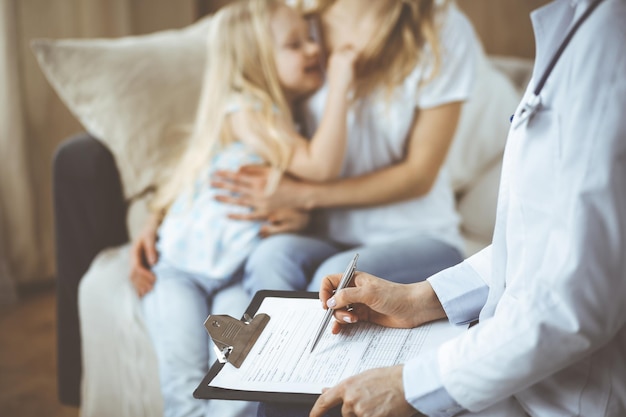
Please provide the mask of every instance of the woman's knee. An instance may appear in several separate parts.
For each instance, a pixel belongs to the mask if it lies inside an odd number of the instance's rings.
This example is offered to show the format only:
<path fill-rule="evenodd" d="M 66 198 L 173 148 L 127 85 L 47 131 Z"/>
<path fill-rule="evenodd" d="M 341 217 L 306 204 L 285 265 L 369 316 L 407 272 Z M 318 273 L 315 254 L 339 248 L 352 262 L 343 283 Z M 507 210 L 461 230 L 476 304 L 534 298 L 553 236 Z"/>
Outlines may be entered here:
<path fill-rule="evenodd" d="M 244 271 L 244 286 L 250 293 L 260 289 L 287 290 L 301 290 L 305 288 L 311 276 L 321 262 L 336 251 L 335 247 L 324 241 L 304 236 L 288 234 L 274 236 L 264 239 L 252 253 L 246 263 Z"/>
<path fill-rule="evenodd" d="M 308 417 L 312 407 L 308 405 L 275 403 L 260 403 L 257 412 L 257 417 Z M 337 406 L 329 411 L 324 417 L 341 417 L 341 406 Z"/>
<path fill-rule="evenodd" d="M 308 417 L 308 416 L 312 407 L 303 405 L 284 404 L 278 403 L 260 403 L 257 412 L 257 417 Z"/>
<path fill-rule="evenodd" d="M 405 284 L 421 281 L 442 270 L 452 266 L 462 261 L 462 256 L 458 249 L 447 243 L 429 237 L 417 236 L 386 243 L 356 247 L 351 250 L 342 252 L 325 260 L 316 271 L 309 287 L 309 291 L 318 291 L 322 280 L 327 275 L 342 272 L 357 251 L 360 255 L 357 269 L 391 281 Z"/>
<path fill-rule="evenodd" d="M 348 264 L 354 256 L 354 252 L 348 251 L 350 252 L 342 252 L 334 255 L 328 258 L 321 263 L 315 272 L 311 281 L 308 287 L 308 291 L 318 291 L 322 281 L 327 275 L 344 272 Z"/>

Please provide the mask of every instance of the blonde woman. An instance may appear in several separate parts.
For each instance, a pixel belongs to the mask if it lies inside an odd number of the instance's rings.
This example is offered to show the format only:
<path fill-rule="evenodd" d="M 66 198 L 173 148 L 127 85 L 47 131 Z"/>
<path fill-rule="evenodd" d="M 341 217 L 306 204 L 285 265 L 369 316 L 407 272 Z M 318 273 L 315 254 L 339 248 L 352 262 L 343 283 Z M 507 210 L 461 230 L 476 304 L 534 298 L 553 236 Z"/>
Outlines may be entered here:
<path fill-rule="evenodd" d="M 485 92 L 472 92 L 478 59 L 485 59 L 481 46 L 468 20 L 453 3 L 430 0 L 320 0 L 310 13 L 318 19 L 325 50 L 331 53 L 344 43 L 353 44 L 359 55 L 355 71 L 355 99 L 351 102 L 348 121 L 348 143 L 340 179 L 323 183 L 283 180 L 275 193 L 268 197 L 257 192 L 258 184 L 264 184 L 264 170 L 252 167 L 236 172 L 219 172 L 214 184 L 237 194 L 221 197 L 221 201 L 255 207 L 253 212 L 241 215 L 233 212 L 233 219 L 260 219 L 277 207 L 318 209 L 310 233 L 304 235 L 286 234 L 270 237 L 258 246 L 247 261 L 244 282 L 255 282 L 262 275 L 269 287 L 318 290 L 322 277 L 343 270 L 355 252 L 360 252 L 359 266 L 361 270 L 403 283 L 423 280 L 434 273 L 461 261 L 463 248 L 448 173 L 442 167 L 453 138 L 463 103 L 472 94 L 489 94 Z M 303 111 L 311 131 L 320 124 L 329 92 L 327 84 L 306 102 Z"/>
<path fill-rule="evenodd" d="M 157 355 L 166 416 L 203 416 L 208 402 L 192 399 L 192 393 L 208 369 L 210 348 L 203 322 L 209 313 L 210 298 L 240 277 L 239 269 L 250 252 L 259 241 L 260 222 L 241 222 L 228 219 L 227 213 L 234 208 L 215 200 L 216 191 L 209 186 L 212 172 L 217 169 L 235 169 L 245 163 L 263 163 L 269 165 L 274 181 L 268 183 L 270 193 L 283 171 L 306 180 L 323 181 L 338 176 L 345 147 L 345 123 L 355 55 L 348 46 L 331 56 L 329 77 L 330 91 L 326 114 L 311 140 L 304 139 L 295 129 L 292 116 L 295 104 L 315 91 L 322 83 L 319 46 L 310 39 L 306 22 L 297 12 L 279 1 L 246 0 L 234 3 L 222 9 L 214 16 L 208 38 L 208 63 L 195 124 L 188 149 L 168 182 L 161 187 L 152 204 L 156 211 L 165 214 L 158 231 L 159 260 L 152 269 L 157 281 L 147 282 L 133 274 L 132 282 L 143 299 L 147 326 L 154 343 Z"/>

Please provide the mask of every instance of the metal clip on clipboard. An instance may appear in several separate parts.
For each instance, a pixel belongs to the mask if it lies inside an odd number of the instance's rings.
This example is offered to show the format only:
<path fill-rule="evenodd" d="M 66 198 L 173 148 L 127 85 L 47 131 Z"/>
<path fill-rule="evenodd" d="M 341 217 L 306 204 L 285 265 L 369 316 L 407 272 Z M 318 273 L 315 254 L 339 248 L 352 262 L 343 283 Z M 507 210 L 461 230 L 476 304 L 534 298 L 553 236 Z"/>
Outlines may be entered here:
<path fill-rule="evenodd" d="M 209 315 L 204 324 L 214 344 L 214 348 L 219 362 L 223 363 L 228 362 L 237 368 L 241 366 L 251 349 L 254 345 L 270 319 L 267 314 L 259 314 L 252 318 L 246 314 L 243 321 L 239 320 L 227 315 Z"/>

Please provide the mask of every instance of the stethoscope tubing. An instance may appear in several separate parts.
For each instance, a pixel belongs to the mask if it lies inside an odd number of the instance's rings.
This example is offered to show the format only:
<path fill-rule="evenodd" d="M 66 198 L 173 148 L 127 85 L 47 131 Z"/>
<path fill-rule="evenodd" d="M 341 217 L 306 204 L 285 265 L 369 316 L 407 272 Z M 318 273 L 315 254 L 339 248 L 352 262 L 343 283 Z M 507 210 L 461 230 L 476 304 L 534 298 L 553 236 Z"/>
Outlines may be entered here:
<path fill-rule="evenodd" d="M 574 24 L 567 34 L 555 53 L 552 57 L 546 69 L 536 85 L 532 94 L 519 110 L 517 114 L 512 119 L 515 128 L 519 126 L 533 115 L 539 108 L 541 104 L 541 99 L 540 94 L 544 86 L 564 51 L 579 28 L 603 0 L 595 0 L 580 17 Z"/>
<path fill-rule="evenodd" d="M 551 60 L 538 83 L 537 84 L 533 93 L 535 96 L 539 96 L 549 76 L 552 72 L 563 52 L 579 28 L 595 9 L 603 0 L 595 0 L 574 24 L 557 50 Z"/>

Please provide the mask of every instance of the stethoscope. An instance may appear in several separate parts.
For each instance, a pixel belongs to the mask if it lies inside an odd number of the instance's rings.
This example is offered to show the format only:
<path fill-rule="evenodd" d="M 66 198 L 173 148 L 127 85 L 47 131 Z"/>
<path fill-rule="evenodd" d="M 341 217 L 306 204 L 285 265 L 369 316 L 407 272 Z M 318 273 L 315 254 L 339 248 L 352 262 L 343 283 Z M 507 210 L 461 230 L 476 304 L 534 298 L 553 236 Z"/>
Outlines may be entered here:
<path fill-rule="evenodd" d="M 575 23 L 570 30 L 550 61 L 546 69 L 539 80 L 532 94 L 519 109 L 515 115 L 510 118 L 514 128 L 518 127 L 523 123 L 531 118 L 541 108 L 541 99 L 540 94 L 547 80 L 561 56 L 563 52 L 578 29 L 582 24 L 591 14 L 595 9 L 603 0 L 595 0 Z"/>

